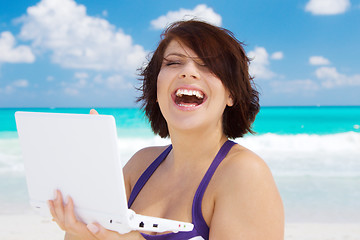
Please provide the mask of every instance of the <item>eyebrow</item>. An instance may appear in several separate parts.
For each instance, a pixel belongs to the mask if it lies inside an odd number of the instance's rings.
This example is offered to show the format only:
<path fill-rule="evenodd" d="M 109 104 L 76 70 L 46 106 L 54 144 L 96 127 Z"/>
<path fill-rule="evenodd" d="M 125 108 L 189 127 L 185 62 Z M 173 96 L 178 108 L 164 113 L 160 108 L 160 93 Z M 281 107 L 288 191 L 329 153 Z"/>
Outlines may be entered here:
<path fill-rule="evenodd" d="M 164 55 L 164 59 L 167 59 L 168 57 L 173 55 L 176 56 L 184 58 L 189 58 L 196 62 L 198 61 L 202 61 L 202 59 L 198 57 L 191 57 L 187 55 L 181 54 L 183 53 L 179 53 L 173 52 L 175 53 L 170 53 L 165 56 Z"/>
<path fill-rule="evenodd" d="M 180 53 L 170 53 L 165 56 L 163 57 L 166 58 L 173 55 L 181 57 L 189 57 L 185 55 Z"/>

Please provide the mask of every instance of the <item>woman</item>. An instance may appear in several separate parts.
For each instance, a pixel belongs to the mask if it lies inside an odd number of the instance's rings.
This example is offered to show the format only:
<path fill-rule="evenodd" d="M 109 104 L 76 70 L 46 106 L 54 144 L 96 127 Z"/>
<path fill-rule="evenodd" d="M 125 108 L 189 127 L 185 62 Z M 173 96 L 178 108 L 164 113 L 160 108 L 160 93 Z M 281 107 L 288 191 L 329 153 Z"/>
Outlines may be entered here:
<path fill-rule="evenodd" d="M 254 88 L 248 69 L 249 60 L 241 44 L 230 31 L 203 22 L 191 20 L 173 23 L 163 34 L 161 41 L 147 66 L 142 72 L 142 95 L 139 99 L 155 133 L 163 137 L 170 137 L 172 145 L 164 147 L 152 147 L 140 150 L 132 157 L 124 168 L 124 174 L 130 208 L 140 214 L 194 223 L 193 232 L 167 233 L 142 233 L 135 231 L 123 235 L 107 230 L 95 223 L 86 225 L 76 220 L 73 211 L 73 203 L 70 197 L 64 206 L 60 191 L 55 200 L 49 202 L 54 219 L 66 233 L 65 239 L 189 239 L 195 240 L 206 239 L 255 239 L 278 240 L 283 239 L 284 227 L 284 216 L 282 202 L 270 171 L 262 159 L 246 148 L 227 139 L 241 137 L 251 130 L 251 126 L 259 110 L 258 93 Z"/>

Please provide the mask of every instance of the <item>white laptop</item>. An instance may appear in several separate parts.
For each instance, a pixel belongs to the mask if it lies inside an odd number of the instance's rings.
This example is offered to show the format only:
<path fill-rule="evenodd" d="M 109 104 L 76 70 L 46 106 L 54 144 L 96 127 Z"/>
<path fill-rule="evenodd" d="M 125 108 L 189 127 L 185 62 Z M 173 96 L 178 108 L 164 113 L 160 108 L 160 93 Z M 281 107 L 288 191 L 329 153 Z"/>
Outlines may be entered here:
<path fill-rule="evenodd" d="M 26 178 L 31 206 L 38 210 L 42 214 L 50 214 L 47 204 L 47 200 L 53 199 L 55 189 L 60 190 L 64 197 L 68 195 L 73 198 L 77 217 L 85 223 L 97 222 L 106 228 L 121 233 L 126 233 L 132 230 L 139 230 L 157 232 L 171 231 L 173 232 L 193 230 L 193 225 L 189 223 L 140 215 L 128 208 L 122 168 L 119 157 L 117 133 L 114 117 L 109 115 L 71 114 L 23 112 L 16 112 L 15 116 L 19 138 L 24 160 Z"/>

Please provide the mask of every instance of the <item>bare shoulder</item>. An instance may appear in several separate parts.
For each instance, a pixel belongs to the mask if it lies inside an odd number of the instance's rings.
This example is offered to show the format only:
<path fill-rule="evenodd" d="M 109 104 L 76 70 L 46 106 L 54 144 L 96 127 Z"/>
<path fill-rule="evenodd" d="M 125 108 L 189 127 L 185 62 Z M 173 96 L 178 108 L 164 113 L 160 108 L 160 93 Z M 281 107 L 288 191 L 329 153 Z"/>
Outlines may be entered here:
<path fill-rule="evenodd" d="M 215 189 L 214 195 L 215 205 L 211 221 L 210 234 L 210 239 L 220 239 L 226 235 L 228 239 L 232 239 L 236 236 L 242 239 L 267 239 L 276 240 L 283 239 L 284 223 L 284 215 L 282 201 L 273 177 L 269 168 L 263 159 L 253 152 L 240 145 L 235 145 L 228 154 L 219 167 L 214 179 Z"/>
<path fill-rule="evenodd" d="M 257 179 L 259 180 L 268 178 L 272 179 L 272 175 L 270 169 L 262 158 L 250 150 L 240 145 L 235 145 L 230 151 L 221 165 L 219 169 L 219 174 L 220 178 L 219 181 L 228 181 L 228 179 L 238 180 L 241 182 L 252 179 L 253 180 Z M 236 180 L 234 183 L 236 184 Z"/>
<path fill-rule="evenodd" d="M 240 196 L 238 200 L 246 201 L 248 195 L 249 199 L 252 195 L 255 197 L 257 193 L 267 194 L 267 192 L 275 196 L 279 195 L 273 176 L 266 162 L 259 156 L 250 150 L 240 145 L 235 145 L 228 154 L 219 168 L 216 174 L 216 184 L 220 186 L 215 189 L 219 189 L 216 193 L 219 198 L 233 196 L 233 197 Z M 238 194 L 234 194 L 235 191 Z M 261 200 L 260 198 L 255 200 Z"/>
<path fill-rule="evenodd" d="M 153 146 L 155 147 L 150 147 L 144 148 L 135 153 L 127 163 L 124 167 L 123 169 L 125 181 L 126 184 L 128 189 L 126 190 L 130 191 L 138 179 L 145 170 L 168 146 Z"/>

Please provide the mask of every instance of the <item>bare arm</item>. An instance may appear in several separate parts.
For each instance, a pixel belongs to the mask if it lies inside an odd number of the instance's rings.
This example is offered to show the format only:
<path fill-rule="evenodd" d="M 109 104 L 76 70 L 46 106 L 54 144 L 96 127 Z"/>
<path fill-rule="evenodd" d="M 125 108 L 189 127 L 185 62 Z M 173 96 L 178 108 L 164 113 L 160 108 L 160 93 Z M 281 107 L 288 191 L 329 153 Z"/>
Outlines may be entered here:
<path fill-rule="evenodd" d="M 270 171 L 266 164 L 252 152 L 238 155 L 238 159 L 234 158 L 222 169 L 222 177 L 220 181 L 221 187 L 216 194 L 214 211 L 210 226 L 210 240 L 226 239 L 261 240 L 284 240 L 284 215 L 282 201 Z"/>
<path fill-rule="evenodd" d="M 80 238 L 75 236 L 76 235 L 72 235 L 68 233 L 65 233 L 65 235 L 64 240 L 82 240 Z"/>

